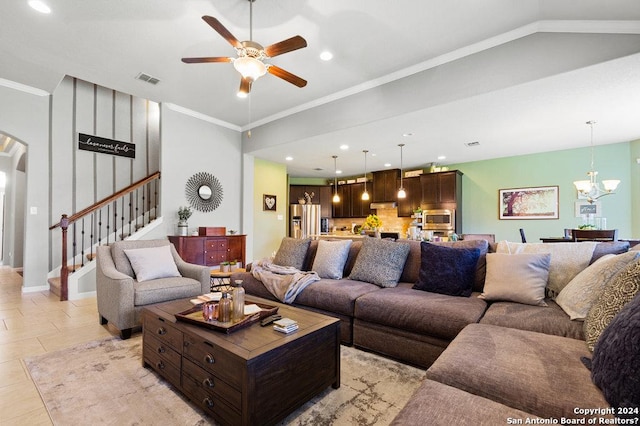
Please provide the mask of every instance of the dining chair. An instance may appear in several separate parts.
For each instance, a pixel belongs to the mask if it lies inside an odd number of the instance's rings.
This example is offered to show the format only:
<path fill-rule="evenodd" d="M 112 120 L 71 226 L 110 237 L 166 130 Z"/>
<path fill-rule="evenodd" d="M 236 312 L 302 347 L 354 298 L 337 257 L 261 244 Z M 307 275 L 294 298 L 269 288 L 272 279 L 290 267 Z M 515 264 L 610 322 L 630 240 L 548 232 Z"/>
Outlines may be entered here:
<path fill-rule="evenodd" d="M 585 241 L 618 241 L 618 229 L 606 230 L 599 230 L 574 229 L 571 231 L 573 242 Z"/>
<path fill-rule="evenodd" d="M 527 241 L 526 242 L 525 232 L 523 228 L 520 228 L 519 230 L 521 238 L 522 243 L 526 243 Z"/>

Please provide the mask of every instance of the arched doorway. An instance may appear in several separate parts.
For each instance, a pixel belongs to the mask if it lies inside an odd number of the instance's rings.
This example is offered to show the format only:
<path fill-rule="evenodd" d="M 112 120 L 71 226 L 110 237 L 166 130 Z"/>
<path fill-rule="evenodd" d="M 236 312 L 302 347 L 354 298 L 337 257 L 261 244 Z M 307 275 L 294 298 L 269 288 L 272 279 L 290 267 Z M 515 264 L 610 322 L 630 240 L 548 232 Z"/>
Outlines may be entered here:
<path fill-rule="evenodd" d="M 0 259 L 1 263 L 21 271 L 23 265 L 26 191 L 26 167 L 27 149 L 26 145 L 15 139 L 0 132 L 0 184 L 4 175 L 4 185 L 0 186 L 0 217 L 2 221 L 0 225 L 0 242 L 1 246 Z"/>

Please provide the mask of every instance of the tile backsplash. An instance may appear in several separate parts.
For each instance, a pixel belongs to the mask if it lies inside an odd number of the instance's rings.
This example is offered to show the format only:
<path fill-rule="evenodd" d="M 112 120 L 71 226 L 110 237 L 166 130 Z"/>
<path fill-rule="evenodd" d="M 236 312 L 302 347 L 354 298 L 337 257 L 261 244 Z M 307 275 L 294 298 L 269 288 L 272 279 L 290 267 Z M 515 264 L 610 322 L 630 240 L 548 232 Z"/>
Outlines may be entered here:
<path fill-rule="evenodd" d="M 397 214 L 397 209 L 378 209 L 377 214 L 382 222 L 382 231 L 391 232 L 399 232 L 401 237 L 405 237 L 409 226 L 412 221 L 412 218 L 398 217 Z M 336 218 L 330 220 L 330 230 L 334 225 L 338 231 L 343 228 L 346 230 L 351 230 L 352 223 L 355 223 L 359 225 L 363 224 L 366 218 Z"/>

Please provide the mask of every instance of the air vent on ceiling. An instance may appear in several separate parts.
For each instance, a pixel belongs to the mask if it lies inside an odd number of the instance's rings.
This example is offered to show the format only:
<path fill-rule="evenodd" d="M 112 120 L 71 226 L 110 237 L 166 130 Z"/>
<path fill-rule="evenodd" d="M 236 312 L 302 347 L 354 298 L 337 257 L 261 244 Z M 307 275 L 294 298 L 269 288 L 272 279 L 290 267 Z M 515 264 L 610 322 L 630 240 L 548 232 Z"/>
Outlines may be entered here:
<path fill-rule="evenodd" d="M 154 85 L 158 83 L 159 83 L 160 80 L 147 74 L 140 72 L 135 78 L 149 83 Z"/>
<path fill-rule="evenodd" d="M 479 146 L 480 144 L 480 142 L 479 141 L 475 141 L 473 142 L 465 143 L 466 146 L 469 147 Z"/>

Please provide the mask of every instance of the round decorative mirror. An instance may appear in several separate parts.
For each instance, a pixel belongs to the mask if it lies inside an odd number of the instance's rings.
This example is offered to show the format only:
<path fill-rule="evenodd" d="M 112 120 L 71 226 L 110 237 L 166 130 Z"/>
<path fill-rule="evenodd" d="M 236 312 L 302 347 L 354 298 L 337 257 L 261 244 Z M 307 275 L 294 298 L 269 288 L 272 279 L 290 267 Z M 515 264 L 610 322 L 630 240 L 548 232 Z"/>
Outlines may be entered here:
<path fill-rule="evenodd" d="M 209 212 L 219 207 L 222 201 L 223 195 L 223 190 L 222 186 L 216 177 L 209 173 L 205 172 L 200 172 L 193 175 L 187 182 L 185 190 L 185 194 L 188 202 L 196 210 L 204 212 Z"/>
<path fill-rule="evenodd" d="M 206 185 L 202 185 L 198 190 L 198 194 L 201 199 L 207 201 L 205 200 L 209 200 L 212 196 L 212 191 L 210 187 Z"/>

